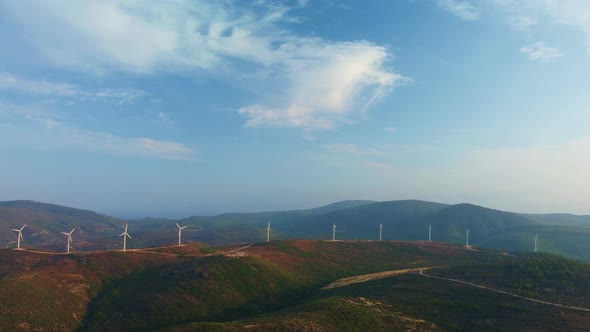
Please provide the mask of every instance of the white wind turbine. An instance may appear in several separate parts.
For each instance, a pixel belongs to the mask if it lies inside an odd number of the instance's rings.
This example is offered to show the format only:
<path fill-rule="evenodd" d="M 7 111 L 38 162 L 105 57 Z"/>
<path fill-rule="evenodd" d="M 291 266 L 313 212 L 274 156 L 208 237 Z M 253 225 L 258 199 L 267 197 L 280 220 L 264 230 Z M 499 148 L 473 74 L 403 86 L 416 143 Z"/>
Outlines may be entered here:
<path fill-rule="evenodd" d="M 181 238 L 182 230 L 188 227 L 189 226 L 183 226 L 181 227 L 177 222 L 176 224 L 178 228 L 178 245 L 181 246 Z"/>
<path fill-rule="evenodd" d="M 466 248 L 469 248 L 469 229 L 466 229 Z"/>
<path fill-rule="evenodd" d="M 125 226 L 125 231 L 121 234 L 118 236 L 123 236 L 124 241 L 123 246 L 123 251 L 126 251 L 126 241 L 127 237 L 131 239 L 131 236 L 127 233 L 128 225 L 127 223 Z"/>
<path fill-rule="evenodd" d="M 382 233 L 383 225 L 384 224 L 380 223 L 379 232 L 379 241 L 382 241 Z"/>
<path fill-rule="evenodd" d="M 430 223 L 429 225 L 428 232 L 428 238 L 429 240 L 427 241 L 432 242 L 431 239 L 431 232 L 432 228 Z"/>
<path fill-rule="evenodd" d="M 270 219 L 268 222 L 267 231 L 267 238 L 266 242 L 270 242 L 270 233 L 272 232 L 270 223 Z"/>
<path fill-rule="evenodd" d="M 13 228 L 12 230 L 16 232 L 18 232 L 17 241 L 17 249 L 20 249 L 20 244 L 22 239 L 23 241 L 22 231 L 26 226 L 26 224 L 25 224 L 19 229 L 17 229 Z"/>
<path fill-rule="evenodd" d="M 537 251 L 538 247 L 537 249 L 538 234 L 535 234 L 534 241 L 534 252 L 537 253 Z"/>
<path fill-rule="evenodd" d="M 333 224 L 333 236 L 332 241 L 335 241 L 336 239 L 336 235 L 335 237 L 336 233 L 336 226 L 334 222 Z"/>
<path fill-rule="evenodd" d="M 72 242 L 72 234 L 76 228 L 75 226 L 69 233 L 65 232 L 62 232 L 60 233 L 66 236 L 67 236 L 67 253 L 70 253 L 70 246 Z"/>

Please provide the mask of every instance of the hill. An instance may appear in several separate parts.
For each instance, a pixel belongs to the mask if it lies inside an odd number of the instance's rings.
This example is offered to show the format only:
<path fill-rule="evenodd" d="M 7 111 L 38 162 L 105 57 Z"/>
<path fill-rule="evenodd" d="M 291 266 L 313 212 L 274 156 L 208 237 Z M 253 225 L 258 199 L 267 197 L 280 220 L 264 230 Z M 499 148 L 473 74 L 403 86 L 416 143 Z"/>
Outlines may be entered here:
<path fill-rule="evenodd" d="M 590 325 L 590 312 L 555 307 L 420 275 L 418 270 L 427 269 L 430 275 L 460 277 L 521 294 L 537 295 L 547 287 L 552 289 L 550 296 L 543 299 L 561 300 L 563 304 L 579 305 L 589 298 L 588 265 L 557 256 L 531 255 L 512 256 L 492 251 L 465 250 L 458 246 L 423 242 L 318 241 L 298 240 L 255 244 L 241 248 L 189 246 L 157 248 L 124 252 L 117 251 L 78 253 L 68 255 L 9 250 L 0 251 L 0 329 L 14 331 L 38 330 L 81 331 L 138 331 L 159 329 L 169 331 L 212 330 L 354 331 L 364 329 L 377 331 L 402 330 L 428 331 L 433 330 L 521 330 L 526 326 L 541 327 L 545 330 L 582 330 Z M 335 288 L 323 289 L 337 279 L 391 270 L 404 271 L 381 278 L 360 278 L 366 281 Z M 489 275 L 490 279 L 482 280 L 477 276 Z M 495 280 L 494 275 L 507 280 Z"/>
<path fill-rule="evenodd" d="M 578 215 L 563 213 L 552 213 L 550 214 L 523 214 L 521 215 L 537 223 L 545 225 L 567 226 L 574 227 L 590 227 L 590 215 Z"/>
<path fill-rule="evenodd" d="M 0 227 L 7 232 L 0 232 L 0 241 L 11 245 L 15 240 L 15 233 L 8 231 L 12 228 L 18 228 L 27 223 L 26 229 L 23 233 L 25 244 L 60 250 L 62 246 L 63 238 L 59 232 L 72 230 L 73 226 L 77 228 L 76 236 L 77 240 L 77 246 L 92 249 L 109 247 L 110 241 L 104 241 L 107 236 L 113 237 L 121 228 L 125 221 L 91 211 L 32 201 L 9 201 L 0 203 Z"/>
<path fill-rule="evenodd" d="M 119 249 L 123 244 L 118 236 L 125 224 L 129 224 L 129 231 L 133 238 L 128 243 L 128 248 L 136 248 L 174 244 L 177 240 L 176 223 L 189 227 L 182 232 L 185 242 L 200 242 L 212 245 L 221 245 L 256 242 L 266 238 L 267 221 L 271 221 L 272 239 L 331 239 L 333 222 L 337 225 L 337 239 L 379 239 L 379 224 L 383 223 L 383 239 L 394 240 L 428 240 L 428 226 L 432 225 L 432 239 L 436 241 L 463 244 L 465 240 L 465 230 L 470 229 L 470 244 L 482 247 L 520 251 L 532 251 L 534 234 L 539 234 L 539 248 L 543 251 L 590 261 L 590 242 L 586 241 L 590 232 L 590 227 L 571 226 L 580 224 L 585 216 L 574 216 L 568 223 L 562 222 L 551 215 L 526 215 L 496 210 L 469 204 L 450 205 L 416 200 L 401 200 L 382 202 L 360 201 L 345 201 L 307 210 L 277 211 L 254 213 L 228 213 L 215 216 L 196 216 L 177 220 L 156 218 L 129 220 L 115 218 L 89 211 L 29 201 L 0 202 L 0 224 L 7 232 L 0 232 L 0 238 L 6 247 L 15 247 L 16 234 L 9 229 L 28 223 L 24 233 L 24 246 L 43 248 L 58 251 L 64 250 L 65 238 L 59 233 L 78 226 L 74 236 L 73 250 L 82 251 L 101 249 Z"/>

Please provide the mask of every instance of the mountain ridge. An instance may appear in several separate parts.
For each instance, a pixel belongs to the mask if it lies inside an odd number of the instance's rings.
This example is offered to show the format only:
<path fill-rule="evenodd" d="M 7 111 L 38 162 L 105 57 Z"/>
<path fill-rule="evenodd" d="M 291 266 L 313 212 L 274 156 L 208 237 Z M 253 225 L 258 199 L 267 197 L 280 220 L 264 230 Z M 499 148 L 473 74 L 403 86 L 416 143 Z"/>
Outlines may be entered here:
<path fill-rule="evenodd" d="M 133 238 L 128 244 L 129 248 L 135 248 L 171 244 L 175 243 L 177 230 L 175 223 L 188 227 L 183 233 L 183 238 L 189 242 L 200 242 L 216 245 L 255 242 L 266 238 L 266 226 L 270 220 L 273 239 L 332 239 L 332 223 L 337 224 L 336 238 L 340 239 L 379 240 L 379 224 L 383 224 L 382 238 L 388 240 L 428 240 L 428 225 L 432 225 L 432 241 L 464 244 L 466 228 L 470 229 L 470 244 L 499 249 L 516 250 L 533 250 L 532 239 L 538 233 L 540 248 L 547 251 L 590 261 L 590 245 L 583 241 L 584 236 L 590 232 L 590 227 L 560 223 L 562 219 L 551 219 L 564 214 L 542 215 L 542 221 L 522 214 L 503 211 L 466 203 L 452 205 L 412 199 L 376 202 L 372 201 L 352 200 L 337 202 L 312 209 L 250 213 L 229 213 L 212 216 L 194 216 L 178 219 L 157 218 L 121 219 L 91 211 L 26 200 L 0 202 L 0 228 L 7 230 L 0 233 L 0 242 L 5 247 L 15 247 L 15 235 L 9 230 L 26 223 L 23 245 L 44 248 L 58 251 L 63 249 L 64 237 L 59 233 L 75 228 L 73 250 L 118 249 L 121 245 L 119 236 L 125 224 L 129 224 L 129 231 Z"/>

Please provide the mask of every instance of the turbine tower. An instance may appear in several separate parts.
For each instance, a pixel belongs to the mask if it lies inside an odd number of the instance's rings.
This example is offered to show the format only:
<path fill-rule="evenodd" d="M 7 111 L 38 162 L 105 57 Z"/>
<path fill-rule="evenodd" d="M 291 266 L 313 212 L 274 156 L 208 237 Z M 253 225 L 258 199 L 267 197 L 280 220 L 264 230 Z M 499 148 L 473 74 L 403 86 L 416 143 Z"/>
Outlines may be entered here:
<path fill-rule="evenodd" d="M 26 224 L 25 224 L 19 229 L 17 229 L 13 228 L 12 230 L 16 232 L 18 232 L 17 239 L 17 249 L 20 249 L 20 244 L 22 239 L 23 241 L 22 231 L 26 226 Z"/>
<path fill-rule="evenodd" d="M 268 222 L 267 229 L 267 238 L 266 242 L 270 242 L 270 233 L 272 232 L 270 223 L 270 219 Z"/>
<path fill-rule="evenodd" d="M 466 229 L 466 247 L 469 248 L 469 229 Z"/>
<path fill-rule="evenodd" d="M 431 228 L 431 223 L 429 223 L 428 232 L 428 241 L 431 242 L 432 242 L 431 239 L 431 232 L 432 226 Z"/>
<path fill-rule="evenodd" d="M 127 223 L 125 226 L 125 231 L 121 234 L 118 236 L 123 236 L 124 241 L 123 246 L 123 251 L 126 251 L 126 241 L 127 237 L 131 239 L 131 236 L 127 233 L 128 225 Z"/>
<path fill-rule="evenodd" d="M 380 223 L 379 232 L 379 241 L 382 241 L 382 230 L 383 226 L 382 228 L 383 225 L 384 224 Z"/>
<path fill-rule="evenodd" d="M 177 222 L 176 224 L 178 228 L 178 245 L 181 246 L 181 236 L 182 230 L 188 227 L 189 226 L 183 226 L 181 227 Z"/>
<path fill-rule="evenodd" d="M 538 235 L 536 234 L 535 233 L 534 242 L 534 252 L 537 253 L 537 248 L 538 250 L 537 245 Z"/>
<path fill-rule="evenodd" d="M 75 226 L 69 233 L 66 232 L 62 232 L 60 233 L 66 236 L 67 236 L 67 253 L 70 253 L 70 246 L 72 242 L 72 234 L 76 228 Z"/>
<path fill-rule="evenodd" d="M 336 239 L 336 226 L 334 222 L 333 225 L 333 234 L 332 241 L 335 241 Z"/>

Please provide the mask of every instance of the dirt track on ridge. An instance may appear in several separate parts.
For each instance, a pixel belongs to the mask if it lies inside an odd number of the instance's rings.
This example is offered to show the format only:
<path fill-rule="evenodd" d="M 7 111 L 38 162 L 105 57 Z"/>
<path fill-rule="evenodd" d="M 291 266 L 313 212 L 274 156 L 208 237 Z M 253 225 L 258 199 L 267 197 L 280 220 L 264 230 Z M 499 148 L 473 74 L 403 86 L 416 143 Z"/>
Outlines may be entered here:
<path fill-rule="evenodd" d="M 421 267 L 419 268 L 415 268 L 395 270 L 386 271 L 344 278 L 339 279 L 322 288 L 324 290 L 347 286 L 354 284 L 361 283 L 393 276 L 403 274 L 422 271 L 423 270 L 429 270 L 435 267 Z"/>

